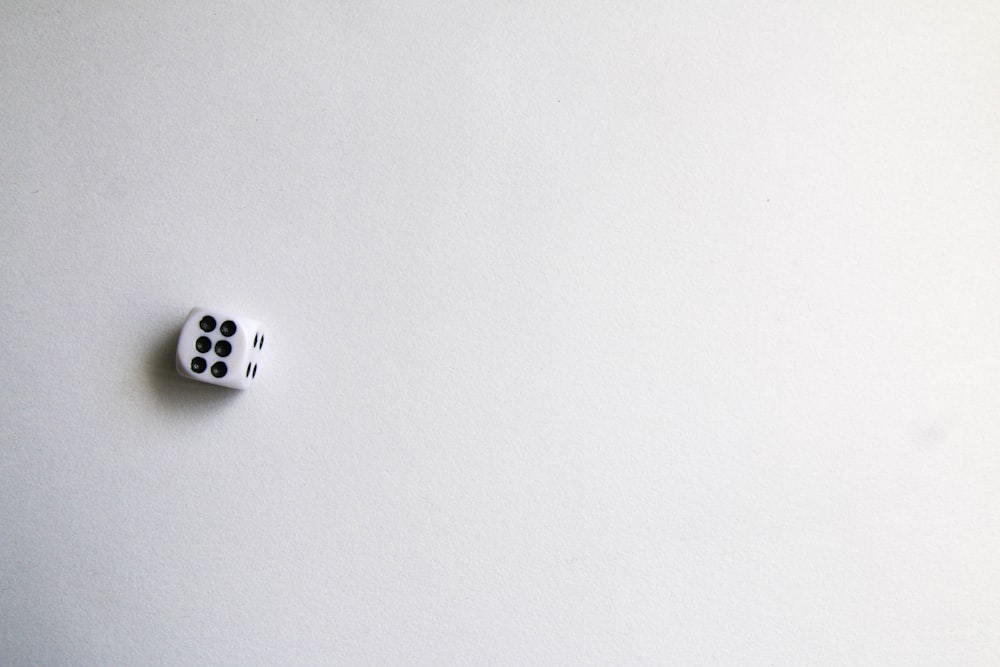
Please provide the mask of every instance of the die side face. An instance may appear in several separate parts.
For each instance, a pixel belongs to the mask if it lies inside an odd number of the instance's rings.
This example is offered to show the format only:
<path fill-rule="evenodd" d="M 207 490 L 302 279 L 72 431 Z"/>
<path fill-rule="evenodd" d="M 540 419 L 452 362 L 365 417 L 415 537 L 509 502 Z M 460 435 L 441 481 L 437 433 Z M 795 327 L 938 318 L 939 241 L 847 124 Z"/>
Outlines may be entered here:
<path fill-rule="evenodd" d="M 259 363 L 265 339 L 264 329 L 257 321 L 211 309 L 195 308 L 189 314 L 184 323 L 178 340 L 176 362 L 178 372 L 185 377 L 210 384 L 239 389 L 245 389 L 252 385 L 257 376 Z"/>

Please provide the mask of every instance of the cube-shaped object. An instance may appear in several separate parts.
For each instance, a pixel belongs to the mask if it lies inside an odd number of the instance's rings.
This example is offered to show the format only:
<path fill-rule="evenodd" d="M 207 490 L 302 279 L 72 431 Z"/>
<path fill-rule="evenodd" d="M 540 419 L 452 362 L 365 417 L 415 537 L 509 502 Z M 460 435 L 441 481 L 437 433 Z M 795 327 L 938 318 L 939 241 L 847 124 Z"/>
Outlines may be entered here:
<path fill-rule="evenodd" d="M 265 341 L 264 327 L 258 321 L 213 309 L 195 307 L 190 311 L 181 330 L 177 345 L 176 368 L 182 376 L 202 382 L 237 389 L 245 389 L 252 385 L 256 379 Z"/>

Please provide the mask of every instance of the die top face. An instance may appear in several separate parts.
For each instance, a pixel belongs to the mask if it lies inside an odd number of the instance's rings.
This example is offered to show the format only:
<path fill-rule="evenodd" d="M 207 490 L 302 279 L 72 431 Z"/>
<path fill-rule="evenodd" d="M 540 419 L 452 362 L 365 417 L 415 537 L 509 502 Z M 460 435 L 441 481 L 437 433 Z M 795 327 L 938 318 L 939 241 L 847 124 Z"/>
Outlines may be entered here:
<path fill-rule="evenodd" d="M 247 388 L 256 377 L 258 363 L 265 340 L 264 328 L 257 321 L 205 308 L 195 308 L 188 314 L 178 340 L 176 359 L 178 372 L 186 377 L 208 383 L 235 388 Z"/>

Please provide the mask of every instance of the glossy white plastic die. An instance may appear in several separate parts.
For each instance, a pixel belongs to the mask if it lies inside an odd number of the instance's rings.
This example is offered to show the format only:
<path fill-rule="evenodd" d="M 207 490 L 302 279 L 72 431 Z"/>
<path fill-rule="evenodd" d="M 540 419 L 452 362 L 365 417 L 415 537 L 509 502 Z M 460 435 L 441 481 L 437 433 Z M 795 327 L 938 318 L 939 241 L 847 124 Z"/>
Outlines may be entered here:
<path fill-rule="evenodd" d="M 201 382 L 237 389 L 246 389 L 254 384 L 258 374 L 258 368 L 265 342 L 265 332 L 261 322 L 208 308 L 194 308 L 189 313 L 182 328 L 177 344 L 176 361 L 177 370 L 182 376 Z"/>

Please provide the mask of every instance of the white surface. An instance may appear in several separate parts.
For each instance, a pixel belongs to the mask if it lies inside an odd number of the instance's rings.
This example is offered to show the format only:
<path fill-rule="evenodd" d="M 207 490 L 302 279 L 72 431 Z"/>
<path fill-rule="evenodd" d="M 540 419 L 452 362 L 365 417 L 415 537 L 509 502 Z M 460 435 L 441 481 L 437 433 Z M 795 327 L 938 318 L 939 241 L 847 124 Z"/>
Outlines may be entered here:
<path fill-rule="evenodd" d="M 996 3 L 706 3 L 339 4 L 316 1 L 284 3 L 5 3 L 0 18 L 0 334 L 0 467 L 0 662 L 6 665 L 257 664 L 996 664 L 1000 655 L 1000 161 L 1000 19 Z M 269 373 L 252 392 L 228 392 L 178 379 L 171 364 L 176 332 L 189 307 L 201 303 L 238 309 L 269 325 Z"/>

